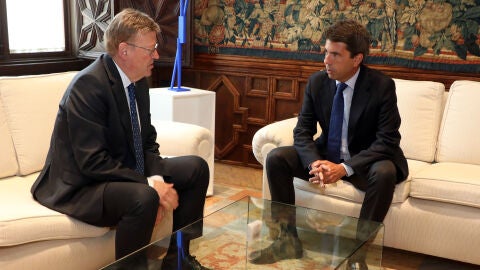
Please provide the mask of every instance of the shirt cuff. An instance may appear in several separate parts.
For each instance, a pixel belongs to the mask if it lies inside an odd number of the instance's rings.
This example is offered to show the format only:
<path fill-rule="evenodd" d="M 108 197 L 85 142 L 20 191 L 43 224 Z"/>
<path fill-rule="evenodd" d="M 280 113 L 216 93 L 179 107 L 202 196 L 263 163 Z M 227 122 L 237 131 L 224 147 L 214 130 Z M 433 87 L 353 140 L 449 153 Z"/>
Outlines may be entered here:
<path fill-rule="evenodd" d="M 148 184 L 151 188 L 152 187 L 154 186 L 154 182 L 157 181 L 164 182 L 164 178 L 162 176 L 158 175 L 152 175 L 154 176 L 147 177 Z"/>
<path fill-rule="evenodd" d="M 346 176 L 348 177 L 354 174 L 354 170 L 349 166 L 344 163 L 341 163 L 341 165 L 343 165 L 346 171 Z"/>

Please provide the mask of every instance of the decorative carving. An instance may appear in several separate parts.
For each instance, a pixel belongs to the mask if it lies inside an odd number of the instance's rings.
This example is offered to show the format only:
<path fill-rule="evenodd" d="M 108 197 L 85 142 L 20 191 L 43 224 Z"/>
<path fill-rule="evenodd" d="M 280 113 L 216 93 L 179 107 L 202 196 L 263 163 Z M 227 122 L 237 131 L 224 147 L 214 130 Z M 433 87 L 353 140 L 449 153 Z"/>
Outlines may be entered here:
<path fill-rule="evenodd" d="M 249 108 L 249 116 L 247 120 L 249 124 L 254 123 L 260 125 L 265 125 L 268 121 L 268 112 L 270 104 L 268 102 L 269 93 L 268 89 L 269 87 L 269 83 L 271 79 L 268 77 L 254 76 L 256 77 L 246 77 L 246 93 L 244 99 L 245 103 L 251 105 Z"/>
<path fill-rule="evenodd" d="M 239 133 L 242 133 L 246 131 L 247 125 L 246 121 L 248 113 L 248 108 L 242 107 L 240 105 L 240 94 L 232 82 L 225 76 L 219 76 L 208 89 L 216 92 L 217 108 L 220 107 L 221 111 L 217 111 L 215 127 L 217 133 L 217 130 L 227 131 L 223 135 L 221 139 L 215 141 L 215 156 L 221 159 L 231 152 L 235 147 L 239 146 Z"/>
<path fill-rule="evenodd" d="M 101 53 L 105 51 L 103 40 L 104 33 L 109 23 L 113 17 L 112 6 L 110 0 L 99 0 L 95 1 L 77 0 L 79 13 L 78 20 L 78 24 L 81 25 L 80 33 L 78 34 L 79 54 L 86 57 L 96 57 Z"/>

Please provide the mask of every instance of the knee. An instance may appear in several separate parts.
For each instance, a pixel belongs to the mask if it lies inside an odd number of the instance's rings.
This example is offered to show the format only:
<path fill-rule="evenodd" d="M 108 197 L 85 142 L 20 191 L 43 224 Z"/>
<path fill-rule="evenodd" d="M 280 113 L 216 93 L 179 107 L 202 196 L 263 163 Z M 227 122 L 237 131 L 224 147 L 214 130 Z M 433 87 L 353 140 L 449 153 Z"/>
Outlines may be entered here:
<path fill-rule="evenodd" d="M 134 212 L 142 213 L 146 212 L 155 213 L 156 215 L 159 205 L 159 196 L 156 190 L 152 188 L 147 185 L 146 184 L 143 188 L 139 188 L 134 192 L 134 196 L 132 201 L 133 203 L 132 207 Z"/>
<path fill-rule="evenodd" d="M 210 174 L 208 163 L 202 158 L 198 156 L 192 156 L 189 165 L 193 169 L 191 170 L 192 176 L 193 179 L 195 177 L 208 186 Z"/>
<path fill-rule="evenodd" d="M 282 148 L 274 148 L 268 153 L 266 159 L 265 164 L 267 168 L 274 166 L 280 163 L 281 160 L 283 160 L 284 154 L 284 152 Z"/>
<path fill-rule="evenodd" d="M 375 185 L 379 189 L 387 191 L 391 190 L 393 191 L 395 187 L 396 181 L 396 168 L 392 161 L 380 161 L 371 166 L 370 173 L 370 177 L 371 181 L 370 185 Z"/>
<path fill-rule="evenodd" d="M 208 174 L 210 173 L 209 170 L 208 163 L 202 158 L 198 156 L 194 156 L 194 165 L 197 169 L 198 170 L 204 173 Z"/>
<path fill-rule="evenodd" d="M 208 171 L 209 169 L 208 167 L 208 163 L 202 158 L 198 156 L 193 156 L 192 159 L 193 166 L 194 166 L 200 170 L 204 170 Z"/>

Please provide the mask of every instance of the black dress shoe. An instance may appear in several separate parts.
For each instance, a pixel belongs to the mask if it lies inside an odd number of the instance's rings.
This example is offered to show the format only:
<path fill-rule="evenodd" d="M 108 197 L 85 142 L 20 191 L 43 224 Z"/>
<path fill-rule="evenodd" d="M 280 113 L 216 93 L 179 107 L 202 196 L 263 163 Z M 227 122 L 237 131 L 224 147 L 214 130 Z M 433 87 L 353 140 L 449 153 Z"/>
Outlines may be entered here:
<path fill-rule="evenodd" d="M 264 249 L 257 251 L 252 252 L 249 256 L 249 259 L 252 264 L 271 264 L 281 260 L 290 259 L 298 259 L 303 257 L 303 249 L 302 244 L 299 238 L 291 235 L 283 235 L 276 239 L 271 245 Z"/>
<path fill-rule="evenodd" d="M 353 261 L 349 260 L 347 263 L 347 265 L 346 269 L 349 270 L 368 270 L 368 267 L 365 261 Z"/>
<path fill-rule="evenodd" d="M 201 265 L 199 261 L 194 257 L 196 256 L 186 255 L 185 256 L 182 260 L 182 270 L 210 270 L 210 268 L 205 267 Z"/>
<path fill-rule="evenodd" d="M 210 270 L 210 268 L 205 267 L 201 265 L 199 261 L 194 256 L 187 254 L 182 258 L 181 266 L 181 270 Z M 161 268 L 163 270 L 177 270 L 178 268 L 178 264 L 177 260 L 178 260 L 177 254 L 173 253 L 174 254 L 170 253 L 171 254 L 167 254 L 163 260 Z"/>

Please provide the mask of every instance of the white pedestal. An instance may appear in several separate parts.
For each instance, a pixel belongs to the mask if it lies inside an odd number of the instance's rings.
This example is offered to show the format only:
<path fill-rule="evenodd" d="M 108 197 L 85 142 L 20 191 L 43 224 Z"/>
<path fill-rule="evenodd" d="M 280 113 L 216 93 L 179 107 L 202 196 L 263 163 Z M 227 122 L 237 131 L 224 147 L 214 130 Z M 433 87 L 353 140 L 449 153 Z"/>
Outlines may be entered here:
<path fill-rule="evenodd" d="M 215 92 L 191 88 L 187 88 L 191 91 L 175 92 L 177 91 L 168 90 L 168 88 L 150 88 L 150 98 L 151 102 L 150 106 L 151 116 L 151 120 L 166 120 L 194 124 L 209 129 L 212 135 L 213 141 L 214 142 L 215 127 Z M 213 142 L 212 147 L 211 156 L 207 161 L 210 171 L 210 180 L 207 195 L 213 195 L 214 171 L 214 144 Z"/>

